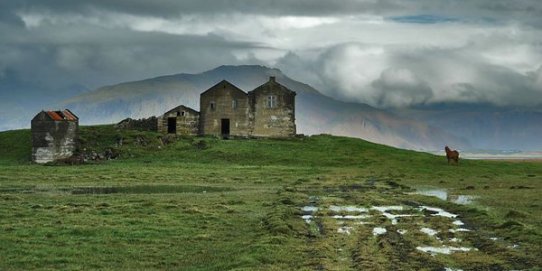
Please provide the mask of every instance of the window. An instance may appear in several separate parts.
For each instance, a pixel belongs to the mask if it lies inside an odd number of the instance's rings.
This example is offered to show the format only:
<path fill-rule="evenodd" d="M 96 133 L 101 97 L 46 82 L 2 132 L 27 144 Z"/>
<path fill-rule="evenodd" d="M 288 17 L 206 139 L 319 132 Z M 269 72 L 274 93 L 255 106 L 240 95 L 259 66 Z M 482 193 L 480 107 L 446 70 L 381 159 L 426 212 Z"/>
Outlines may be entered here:
<path fill-rule="evenodd" d="M 214 111 L 216 107 L 216 105 L 214 101 L 210 102 L 210 107 L 211 111 Z"/>
<path fill-rule="evenodd" d="M 232 109 L 236 109 L 237 107 L 237 100 L 233 99 L 235 100 L 232 100 Z"/>
<path fill-rule="evenodd" d="M 186 112 L 184 111 L 182 111 L 181 114 L 181 116 L 185 116 Z"/>
<path fill-rule="evenodd" d="M 277 105 L 277 97 L 273 95 L 271 95 L 267 97 L 267 108 L 275 108 Z"/>

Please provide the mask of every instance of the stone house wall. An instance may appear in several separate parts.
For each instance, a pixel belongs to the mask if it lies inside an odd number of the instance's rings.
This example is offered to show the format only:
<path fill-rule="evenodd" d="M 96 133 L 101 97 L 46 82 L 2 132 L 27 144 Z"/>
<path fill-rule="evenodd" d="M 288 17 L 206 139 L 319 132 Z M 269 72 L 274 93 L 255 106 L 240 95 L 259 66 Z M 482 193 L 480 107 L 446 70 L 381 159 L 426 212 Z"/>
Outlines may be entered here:
<path fill-rule="evenodd" d="M 249 93 L 250 101 L 254 118 L 252 136 L 259 137 L 290 137 L 296 135 L 295 114 L 295 99 L 296 93 L 277 83 L 274 77 L 271 77 L 269 81 Z"/>
<path fill-rule="evenodd" d="M 249 108 L 248 97 L 246 93 L 227 81 L 223 80 L 200 95 L 200 134 L 205 135 L 211 135 L 220 136 L 225 134 L 226 124 L 229 129 L 229 135 L 233 136 L 248 137 L 251 132 L 251 124 L 249 121 Z"/>

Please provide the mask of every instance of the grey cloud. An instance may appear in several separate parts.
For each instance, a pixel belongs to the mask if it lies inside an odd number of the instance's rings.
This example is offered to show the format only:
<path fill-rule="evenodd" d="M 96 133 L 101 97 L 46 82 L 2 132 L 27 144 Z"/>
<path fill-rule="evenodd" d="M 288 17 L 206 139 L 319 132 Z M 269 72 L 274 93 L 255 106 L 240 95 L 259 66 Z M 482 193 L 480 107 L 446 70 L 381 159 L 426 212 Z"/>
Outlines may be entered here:
<path fill-rule="evenodd" d="M 380 107 L 404 107 L 406 106 L 423 104 L 429 101 L 433 96 L 433 92 L 429 85 L 410 70 L 405 68 L 388 68 L 382 72 L 380 77 L 371 84 L 371 86 L 378 90 L 378 95 L 377 102 Z"/>
<path fill-rule="evenodd" d="M 155 17 L 169 18 L 192 14 L 225 14 L 229 13 L 277 15 L 322 16 L 335 16 L 367 14 L 377 14 L 387 17 L 391 16 L 430 15 L 446 16 L 460 19 L 486 21 L 490 22 L 515 20 L 527 24 L 541 26 L 540 18 L 542 14 L 542 2 L 535 0 L 520 0 L 516 1 L 502 0 L 481 0 L 463 1 L 429 0 L 410 1 L 390 0 L 375 1 L 363 0 L 330 1 L 326 0 L 300 0 L 296 1 L 284 0 L 268 0 L 264 1 L 242 0 L 226 0 L 222 1 L 208 0 L 161 0 L 157 1 L 137 0 L 100 0 L 90 1 L 54 0 L 28 0 L 26 1 L 13 1 L 4 5 L 5 8 L 20 11 L 33 11 L 48 10 L 60 13 L 72 13 L 89 14 L 98 11 L 107 11 Z"/>

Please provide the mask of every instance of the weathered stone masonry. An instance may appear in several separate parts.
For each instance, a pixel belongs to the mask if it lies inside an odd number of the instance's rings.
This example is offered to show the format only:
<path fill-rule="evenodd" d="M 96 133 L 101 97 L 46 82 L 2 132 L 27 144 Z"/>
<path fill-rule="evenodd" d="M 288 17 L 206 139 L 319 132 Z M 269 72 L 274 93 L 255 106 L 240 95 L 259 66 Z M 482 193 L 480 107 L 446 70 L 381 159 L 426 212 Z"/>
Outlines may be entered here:
<path fill-rule="evenodd" d="M 32 144 L 32 161 L 38 163 L 45 163 L 67 158 L 71 157 L 75 152 L 77 147 L 78 117 L 67 109 L 62 111 L 42 111 L 35 116 L 31 122 Z"/>
<path fill-rule="evenodd" d="M 225 80 L 211 87 L 200 95 L 200 113 L 194 110 L 184 106 L 177 107 L 165 113 L 158 121 L 158 130 L 164 133 L 172 133 L 180 135 L 205 135 L 247 137 L 288 137 L 296 135 L 295 114 L 295 99 L 296 93 L 290 90 L 276 81 L 275 77 L 270 77 L 268 82 L 247 93 Z"/>

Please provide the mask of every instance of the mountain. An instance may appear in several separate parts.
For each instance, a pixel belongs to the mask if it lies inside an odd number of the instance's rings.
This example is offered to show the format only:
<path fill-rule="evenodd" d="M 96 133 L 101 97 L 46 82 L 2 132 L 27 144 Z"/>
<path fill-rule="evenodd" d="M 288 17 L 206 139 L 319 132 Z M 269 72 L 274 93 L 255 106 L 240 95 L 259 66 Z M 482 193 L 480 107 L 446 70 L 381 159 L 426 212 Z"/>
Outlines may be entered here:
<path fill-rule="evenodd" d="M 363 104 L 341 102 L 323 95 L 309 85 L 290 79 L 279 70 L 260 66 L 247 65 L 243 66 L 222 66 L 212 70 L 198 74 L 177 74 L 103 87 L 65 101 L 65 106 L 78 114 L 83 124 L 114 123 L 127 117 L 138 118 L 160 115 L 172 108 L 182 104 L 199 110 L 199 94 L 218 82 L 225 79 L 244 90 L 249 91 L 266 82 L 270 76 L 275 76 L 278 82 L 297 92 L 296 103 L 296 121 L 298 133 L 307 134 L 327 133 L 361 138 L 374 142 L 404 148 L 429 150 L 440 149 L 446 144 L 463 147 L 469 146 L 467 141 L 415 120 L 409 119 Z"/>
<path fill-rule="evenodd" d="M 393 112 L 399 115 L 414 119 L 438 128 L 456 136 L 466 138 L 473 146 L 479 150 L 504 150 L 537 151 L 542 150 L 542 140 L 539 139 L 542 134 L 542 107 L 527 108 L 507 107 L 500 107 L 488 104 L 436 104 L 429 106 L 424 106 L 416 108 L 394 110 Z"/>

